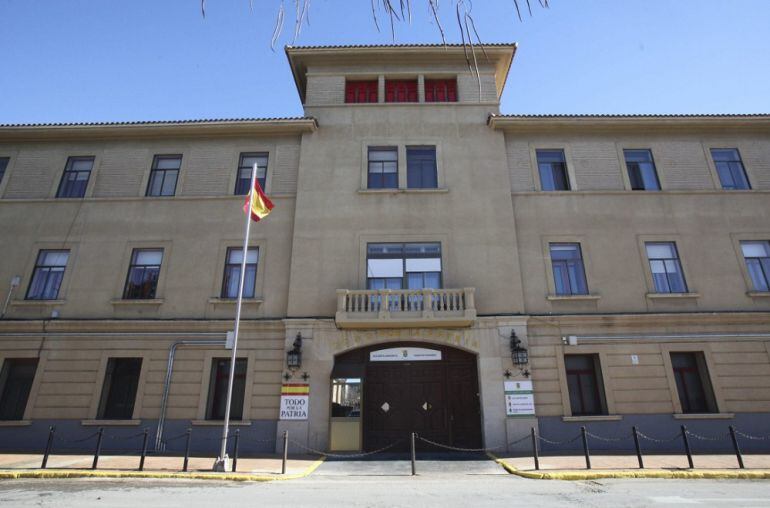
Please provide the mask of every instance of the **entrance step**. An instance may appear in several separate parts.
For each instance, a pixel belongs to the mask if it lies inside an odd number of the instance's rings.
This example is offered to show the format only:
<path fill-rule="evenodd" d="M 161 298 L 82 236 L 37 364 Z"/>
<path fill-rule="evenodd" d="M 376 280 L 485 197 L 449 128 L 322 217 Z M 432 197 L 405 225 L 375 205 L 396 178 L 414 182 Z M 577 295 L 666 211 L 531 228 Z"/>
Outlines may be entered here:
<path fill-rule="evenodd" d="M 508 475 L 499 465 L 484 454 L 456 453 L 427 453 L 417 457 L 416 470 L 418 476 L 436 476 L 443 475 L 462 476 L 485 475 Z M 314 476 L 411 476 L 411 463 L 407 454 L 379 454 L 374 456 L 358 459 L 329 458 L 315 471 Z"/>

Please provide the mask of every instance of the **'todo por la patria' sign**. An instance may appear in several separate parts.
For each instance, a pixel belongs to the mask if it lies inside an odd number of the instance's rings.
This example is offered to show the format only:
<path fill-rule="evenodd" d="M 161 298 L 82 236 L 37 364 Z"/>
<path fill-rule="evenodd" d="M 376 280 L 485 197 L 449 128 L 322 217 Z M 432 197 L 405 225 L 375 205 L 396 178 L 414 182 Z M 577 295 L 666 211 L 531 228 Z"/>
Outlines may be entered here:
<path fill-rule="evenodd" d="M 282 385 L 279 420 L 307 420 L 309 407 L 309 383 L 286 383 Z"/>

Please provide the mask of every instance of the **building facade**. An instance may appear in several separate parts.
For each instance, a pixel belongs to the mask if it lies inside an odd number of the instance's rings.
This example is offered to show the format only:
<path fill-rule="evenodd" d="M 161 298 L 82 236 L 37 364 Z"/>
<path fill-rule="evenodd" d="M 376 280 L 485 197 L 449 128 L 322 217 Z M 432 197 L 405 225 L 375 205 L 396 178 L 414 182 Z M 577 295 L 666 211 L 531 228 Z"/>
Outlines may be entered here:
<path fill-rule="evenodd" d="M 568 441 L 583 425 L 596 435 L 630 437 L 631 426 L 659 438 L 675 434 L 682 424 L 703 435 L 723 435 L 729 424 L 747 434 L 765 434 L 770 415 L 770 117 L 759 115 L 709 116 L 520 116 L 500 114 L 499 104 L 516 49 L 515 45 L 488 45 L 477 74 L 469 69 L 462 46 L 408 46 L 288 47 L 286 53 L 306 115 L 301 118 L 0 126 L 0 295 L 4 303 L 0 325 L 0 448 L 42 448 L 49 425 L 73 440 L 103 426 L 113 436 L 129 436 L 149 426 L 158 449 L 179 450 L 179 435 L 192 426 L 198 453 L 216 453 L 230 363 L 225 334 L 232 329 L 242 253 L 243 201 L 252 165 L 276 208 L 251 230 L 232 415 L 245 452 L 273 452 L 287 430 L 294 448 L 345 451 L 405 448 L 409 432 L 455 447 L 527 450 L 532 426 L 551 441 Z M 310 385 L 306 419 L 281 413 L 281 391 L 298 384 Z M 728 449 L 729 442 L 703 441 L 703 449 Z M 632 447 L 632 443 L 596 442 L 594 448 Z M 578 449 L 574 443 L 542 446 L 547 451 Z M 289 351 L 301 352 L 298 365 L 286 365 Z M 649 449 L 677 448 L 678 443 L 649 443 Z M 742 444 L 748 451 L 763 449 L 761 440 Z"/>

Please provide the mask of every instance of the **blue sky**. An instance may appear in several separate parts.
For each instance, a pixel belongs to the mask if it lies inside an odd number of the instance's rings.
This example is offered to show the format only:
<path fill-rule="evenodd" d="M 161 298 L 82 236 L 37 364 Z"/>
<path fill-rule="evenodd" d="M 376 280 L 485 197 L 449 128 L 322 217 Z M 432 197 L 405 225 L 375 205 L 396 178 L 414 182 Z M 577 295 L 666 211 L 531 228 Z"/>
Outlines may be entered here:
<path fill-rule="evenodd" d="M 254 0 L 254 13 L 250 13 L 248 0 L 208 0 L 207 17 L 201 18 L 198 0 L 0 0 L 0 123 L 112 121 L 283 116 L 301 115 L 302 111 L 281 45 L 290 42 L 292 14 L 287 14 L 287 27 L 275 53 L 269 47 L 279 0 Z M 482 38 L 489 42 L 519 42 L 519 51 L 511 71 L 501 110 L 510 113 L 770 113 L 770 0 L 552 0 L 551 10 L 535 9 L 534 17 L 516 20 L 512 0 L 476 0 L 473 13 Z M 367 0 L 312 0 L 309 26 L 304 27 L 297 44 L 392 43 L 389 31 L 376 32 Z M 414 23 L 397 26 L 397 43 L 440 41 L 427 10 L 427 0 L 414 0 Z M 452 22 L 453 11 L 445 8 L 444 19 L 451 43 L 460 36 Z"/>

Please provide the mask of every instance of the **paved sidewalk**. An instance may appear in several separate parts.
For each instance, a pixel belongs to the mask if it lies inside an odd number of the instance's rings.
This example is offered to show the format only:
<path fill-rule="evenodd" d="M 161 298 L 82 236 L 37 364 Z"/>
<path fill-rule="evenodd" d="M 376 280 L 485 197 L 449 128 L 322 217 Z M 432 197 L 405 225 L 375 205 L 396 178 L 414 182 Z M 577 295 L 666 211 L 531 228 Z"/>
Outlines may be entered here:
<path fill-rule="evenodd" d="M 639 469 L 636 455 L 602 455 L 598 454 L 589 456 L 593 470 L 635 470 Z M 540 456 L 540 471 L 551 470 L 586 470 L 585 458 L 582 454 L 572 456 Z M 651 455 L 643 455 L 644 469 L 658 469 L 669 470 L 688 469 L 688 463 L 686 455 L 682 454 L 674 455 Z M 718 455 L 696 455 L 692 456 L 695 469 L 738 469 L 738 463 L 735 455 L 722 454 Z M 535 471 L 533 457 L 507 457 L 498 454 L 498 458 L 502 459 L 510 465 L 521 471 Z M 770 455 L 745 455 L 743 457 L 744 464 L 747 469 L 770 469 Z"/>

